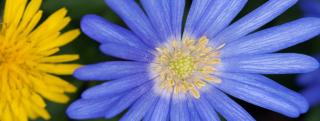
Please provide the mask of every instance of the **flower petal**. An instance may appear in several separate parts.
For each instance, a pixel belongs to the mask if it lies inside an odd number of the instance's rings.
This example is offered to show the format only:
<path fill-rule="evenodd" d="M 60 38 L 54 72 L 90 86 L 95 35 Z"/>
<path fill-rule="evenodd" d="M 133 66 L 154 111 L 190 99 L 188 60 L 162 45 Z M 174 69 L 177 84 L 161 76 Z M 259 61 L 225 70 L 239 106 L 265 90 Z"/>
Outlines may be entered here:
<path fill-rule="evenodd" d="M 111 107 L 105 112 L 105 117 L 107 118 L 111 118 L 117 115 L 134 103 L 137 100 L 144 94 L 148 91 L 150 91 L 152 83 L 147 83 L 134 89 L 124 96 Z"/>
<path fill-rule="evenodd" d="M 213 108 L 207 100 L 202 96 L 198 99 L 193 98 L 193 103 L 201 119 L 205 121 L 220 121 L 219 117 Z"/>
<path fill-rule="evenodd" d="M 228 4 L 223 9 L 217 17 L 216 19 L 212 20 L 212 24 L 208 26 L 207 27 L 207 31 L 206 29 L 205 36 L 207 36 L 209 38 L 213 38 L 216 34 L 227 27 L 238 14 L 243 8 L 247 2 L 249 0 L 229 0 Z"/>
<path fill-rule="evenodd" d="M 157 103 L 153 111 L 153 113 L 150 121 L 167 121 L 167 120 L 169 117 L 169 111 L 170 107 L 171 95 L 172 90 L 164 90 L 161 95 L 162 95 L 158 102 Z"/>
<path fill-rule="evenodd" d="M 172 97 L 170 113 L 170 120 L 173 121 L 193 121 L 195 120 L 191 120 L 190 117 L 187 99 L 185 95 L 183 94 L 176 94 L 178 95 L 173 95 Z"/>
<path fill-rule="evenodd" d="M 181 40 L 183 21 L 183 18 L 185 6 L 185 0 L 166 0 L 171 2 L 168 4 L 170 5 L 171 15 L 171 21 L 172 25 L 173 35 L 176 40 Z"/>
<path fill-rule="evenodd" d="M 222 65 L 218 67 L 220 71 L 229 72 L 251 73 L 270 74 L 278 74 L 299 73 L 305 73 L 310 72 L 318 68 L 319 65 L 317 61 L 313 58 L 305 55 L 297 54 L 283 54 L 278 53 L 276 54 L 270 54 L 256 55 L 235 57 L 222 59 Z"/>
<path fill-rule="evenodd" d="M 127 76 L 138 73 L 146 72 L 148 65 L 147 63 L 136 62 L 126 61 L 116 61 L 112 62 L 107 62 L 89 65 L 78 68 L 74 73 L 74 75 L 77 79 L 82 80 L 99 80 L 97 81 L 109 80 L 118 79 L 118 78 Z"/>
<path fill-rule="evenodd" d="M 289 89 L 264 76 L 255 74 L 251 74 L 231 73 L 221 73 L 217 75 L 219 76 L 227 79 L 233 80 L 248 86 L 252 86 L 269 92 L 279 96 L 280 97 L 289 101 L 295 105 L 300 111 L 300 113 L 304 113 L 308 110 L 309 106 L 307 102 L 304 97 L 300 94 Z"/>
<path fill-rule="evenodd" d="M 210 7 L 212 0 L 193 0 L 192 3 L 187 19 L 185 26 L 184 33 L 184 37 L 186 37 L 191 36 L 187 34 L 193 33 L 192 32 L 197 25 L 198 21 L 202 18 L 201 17 L 205 12 L 208 7 Z"/>
<path fill-rule="evenodd" d="M 231 2 L 228 0 L 213 0 L 205 11 L 205 13 L 199 19 L 196 24 L 197 24 L 193 29 L 191 33 L 189 33 L 192 37 L 197 38 L 198 38 L 202 37 L 204 33 L 208 28 L 208 26 L 212 25 L 212 24 L 217 18 L 220 14 L 224 14 L 226 13 L 222 13 L 223 9 L 229 6 L 227 4 Z"/>
<path fill-rule="evenodd" d="M 152 79 L 148 76 L 148 73 L 139 73 L 134 75 L 121 78 L 120 79 L 111 81 L 88 89 L 86 91 L 82 93 L 82 98 L 86 99 L 95 98 L 101 98 L 107 96 L 112 96 L 117 95 L 120 93 L 127 91 L 143 84 Z"/>
<path fill-rule="evenodd" d="M 151 22 L 155 28 L 155 29 L 162 39 L 162 41 L 167 41 L 172 35 L 171 20 L 169 2 L 171 0 L 140 0 L 142 5 L 146 12 Z"/>
<path fill-rule="evenodd" d="M 119 99 L 120 98 L 116 97 L 108 100 L 102 99 L 88 99 L 90 100 L 85 99 L 81 99 L 74 102 L 69 106 L 67 110 L 67 114 L 70 118 L 75 119 L 85 119 L 98 118 L 103 117 L 106 110 L 108 110 L 108 107 L 110 107 L 112 103 L 113 103 Z"/>
<path fill-rule="evenodd" d="M 100 46 L 100 50 L 104 53 L 108 55 L 109 55 L 120 58 L 130 60 L 140 61 L 144 62 L 148 62 L 153 60 L 154 56 L 150 53 L 144 50 L 138 48 L 132 47 L 126 45 L 113 43 L 107 43 L 109 44 L 104 44 Z"/>
<path fill-rule="evenodd" d="M 148 18 L 144 13 L 143 11 L 139 6 L 134 0 L 105 0 L 105 1 L 114 12 L 118 14 L 131 30 L 145 42 L 148 46 L 153 48 L 157 46 L 156 45 L 160 44 L 161 40 L 158 36 L 158 35 L 154 29 Z"/>
<path fill-rule="evenodd" d="M 320 94 L 319 96 L 320 88 L 320 84 L 314 84 L 316 85 L 312 85 L 308 87 L 304 90 L 301 92 L 303 96 L 307 99 L 308 103 L 312 106 L 314 106 L 320 103 Z"/>
<path fill-rule="evenodd" d="M 246 111 L 239 105 L 231 99 L 226 95 L 217 89 L 216 89 L 213 87 L 211 87 L 210 91 L 205 94 L 205 95 L 208 100 L 218 113 L 222 115 L 226 120 L 231 121 L 255 121 L 255 119 Z"/>
<path fill-rule="evenodd" d="M 145 44 L 137 37 L 130 31 L 117 25 L 112 23 L 101 17 L 96 15 L 87 15 L 83 17 L 81 21 L 81 28 L 84 33 L 93 39 L 101 43 L 119 43 L 127 45 L 134 47 L 141 48 L 147 48 Z"/>
<path fill-rule="evenodd" d="M 251 86 L 238 81 L 227 79 L 222 79 L 223 81 L 222 83 L 214 85 L 217 87 L 228 94 L 255 105 L 274 111 L 290 117 L 297 117 L 301 114 L 300 113 L 299 109 L 290 101 L 282 98 L 281 96 L 255 86 Z"/>
<path fill-rule="evenodd" d="M 219 46 L 225 43 L 229 43 L 230 42 L 238 39 L 254 31 L 262 26 L 266 24 L 281 14 L 296 3 L 298 1 L 296 0 L 270 0 L 255 10 L 245 16 L 225 29 L 216 36 L 213 38 L 211 38 L 212 42 L 213 45 L 218 47 Z"/>
<path fill-rule="evenodd" d="M 229 44 L 224 48 L 222 50 L 221 55 L 224 57 L 228 57 L 235 56 L 243 54 L 260 54 L 269 53 L 273 52 L 278 51 L 305 41 L 310 39 L 320 33 L 320 19 L 318 18 L 304 18 L 295 21 L 274 27 L 260 31 L 242 38 L 241 39 Z"/>
<path fill-rule="evenodd" d="M 320 73 L 320 69 L 317 69 L 316 71 L 309 73 L 303 74 L 298 76 L 297 83 L 301 86 L 306 86 L 313 85 L 319 83 L 320 83 L 319 77 L 318 79 Z"/>
<path fill-rule="evenodd" d="M 192 98 L 194 97 L 188 96 L 187 98 L 187 102 L 188 106 L 187 104 L 188 108 L 190 117 L 190 121 L 201 121 L 199 114 L 194 104 L 193 103 L 193 99 Z"/>
<path fill-rule="evenodd" d="M 153 91 L 149 91 L 148 93 L 144 95 L 136 101 L 133 105 L 128 111 L 120 120 L 121 121 L 140 121 L 146 114 L 148 110 L 149 112 L 150 107 L 151 107 L 156 104 L 159 99 L 159 96 L 154 93 Z"/>

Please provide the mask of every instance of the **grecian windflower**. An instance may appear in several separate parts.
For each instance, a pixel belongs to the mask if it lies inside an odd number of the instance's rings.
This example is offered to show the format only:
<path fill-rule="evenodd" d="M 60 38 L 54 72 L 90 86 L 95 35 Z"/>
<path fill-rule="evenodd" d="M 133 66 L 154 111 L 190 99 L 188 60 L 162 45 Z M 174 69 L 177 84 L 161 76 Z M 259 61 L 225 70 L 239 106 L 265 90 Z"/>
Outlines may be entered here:
<path fill-rule="evenodd" d="M 275 18 L 295 4 L 298 0 L 270 0 L 232 24 L 231 22 L 245 5 L 248 0 L 193 0 L 184 26 L 183 18 L 185 5 L 185 0 L 140 0 L 142 8 L 133 0 L 104 0 L 122 19 L 130 29 L 130 30 L 114 24 L 96 15 L 88 15 L 84 17 L 81 23 L 82 30 L 93 39 L 101 43 L 100 49 L 106 54 L 123 59 L 119 61 L 106 62 L 82 67 L 74 72 L 74 76 L 81 80 L 113 80 L 86 90 L 80 99 L 72 104 L 67 111 L 70 118 L 77 119 L 85 119 L 102 117 L 109 118 L 113 117 L 128 109 L 121 121 L 209 121 L 219 121 L 219 114 L 229 121 L 253 121 L 254 119 L 239 105 L 228 96 L 230 95 L 255 105 L 277 112 L 290 117 L 297 117 L 308 110 L 308 104 L 303 96 L 284 87 L 261 74 L 285 74 L 310 72 L 318 68 L 318 63 L 314 58 L 300 54 L 288 53 L 272 53 L 305 41 L 320 33 L 320 19 L 314 18 L 304 18 L 263 30 L 256 31 L 261 27 Z"/>
<path fill-rule="evenodd" d="M 56 55 L 59 51 L 59 47 L 60 47 L 70 42 L 78 36 L 80 32 L 79 30 L 72 30 L 62 34 L 60 31 L 72 20 L 66 16 L 67 11 L 64 7 L 53 14 L 41 24 L 39 26 L 38 24 L 44 11 L 38 10 L 43 0 L 5 0 L 5 5 L 3 17 L 1 25 L 0 36 L 0 117 L 0 121 L 27 121 L 30 119 L 42 118 L 47 120 L 50 119 L 50 115 L 46 110 L 46 104 L 44 99 L 58 103 L 65 103 L 70 99 L 63 93 L 68 92 L 75 92 L 77 88 L 55 75 L 68 75 L 73 73 L 73 71 L 80 65 L 74 64 L 66 64 L 64 63 L 78 59 L 78 55 Z"/>

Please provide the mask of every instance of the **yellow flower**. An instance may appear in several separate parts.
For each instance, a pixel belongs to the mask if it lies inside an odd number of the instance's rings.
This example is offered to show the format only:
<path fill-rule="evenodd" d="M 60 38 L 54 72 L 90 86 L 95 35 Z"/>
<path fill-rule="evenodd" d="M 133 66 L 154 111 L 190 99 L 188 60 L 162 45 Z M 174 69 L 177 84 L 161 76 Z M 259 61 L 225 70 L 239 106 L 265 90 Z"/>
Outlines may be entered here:
<path fill-rule="evenodd" d="M 59 32 L 71 21 L 70 17 L 66 17 L 67 10 L 64 7 L 53 14 L 41 24 L 38 25 L 43 12 L 39 10 L 42 0 L 6 0 L 3 17 L 0 30 L 0 121 L 27 121 L 30 119 L 42 118 L 47 120 L 51 118 L 45 108 L 46 106 L 44 99 L 58 103 L 66 103 L 70 99 L 64 94 L 77 91 L 75 87 L 62 79 L 53 75 L 71 75 L 75 69 L 80 66 L 77 64 L 68 64 L 64 63 L 79 59 L 79 55 L 56 55 L 60 47 L 67 44 L 76 38 L 81 32 L 77 29 L 63 33 Z"/>

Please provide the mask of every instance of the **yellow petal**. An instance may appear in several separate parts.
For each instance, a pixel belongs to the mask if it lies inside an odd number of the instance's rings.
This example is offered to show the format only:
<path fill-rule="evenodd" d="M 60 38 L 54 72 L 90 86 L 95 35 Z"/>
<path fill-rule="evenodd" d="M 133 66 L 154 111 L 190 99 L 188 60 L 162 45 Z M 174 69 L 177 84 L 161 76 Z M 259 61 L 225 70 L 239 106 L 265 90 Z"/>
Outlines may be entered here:
<path fill-rule="evenodd" d="M 74 73 L 72 72 L 76 71 L 74 70 L 80 67 L 82 65 L 76 64 L 39 64 L 36 68 L 41 71 L 50 73 L 54 74 L 63 75 L 69 75 Z"/>

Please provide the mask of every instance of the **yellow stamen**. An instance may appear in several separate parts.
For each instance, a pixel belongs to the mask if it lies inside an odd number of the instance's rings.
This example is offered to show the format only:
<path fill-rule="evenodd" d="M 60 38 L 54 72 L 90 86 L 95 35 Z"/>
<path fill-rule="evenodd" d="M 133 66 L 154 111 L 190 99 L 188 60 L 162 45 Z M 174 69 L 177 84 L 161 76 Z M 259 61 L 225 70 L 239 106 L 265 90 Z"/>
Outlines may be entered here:
<path fill-rule="evenodd" d="M 171 89 L 168 87 L 172 87 L 174 94 L 187 93 L 191 95 L 195 98 L 200 98 L 200 92 L 202 88 L 206 86 L 206 82 L 211 83 L 221 83 L 221 80 L 213 78 L 211 75 L 217 71 L 215 65 L 219 64 L 220 62 L 218 49 L 214 49 L 208 45 L 209 41 L 207 37 L 201 37 L 198 41 L 190 38 L 180 41 L 174 40 L 167 43 L 162 47 L 156 48 L 156 58 L 151 65 L 150 69 L 153 75 L 159 75 L 155 82 L 158 83 L 161 89 Z M 157 92 L 162 92 L 161 90 Z"/>

